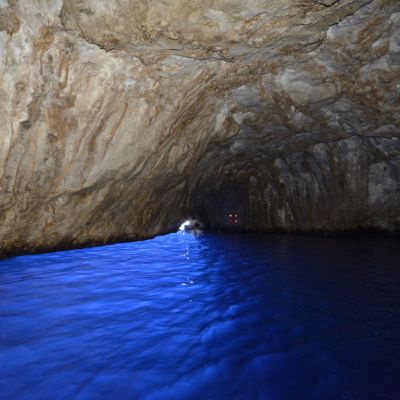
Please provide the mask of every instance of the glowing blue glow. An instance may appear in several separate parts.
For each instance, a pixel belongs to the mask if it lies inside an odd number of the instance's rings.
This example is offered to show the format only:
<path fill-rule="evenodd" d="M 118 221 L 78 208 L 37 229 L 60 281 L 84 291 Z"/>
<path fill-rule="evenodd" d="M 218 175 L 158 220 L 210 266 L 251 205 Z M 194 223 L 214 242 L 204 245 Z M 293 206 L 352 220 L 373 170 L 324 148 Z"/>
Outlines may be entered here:
<path fill-rule="evenodd" d="M 147 241 L 9 259 L 0 261 L 0 399 L 24 400 L 61 399 L 65 400 L 120 399 L 156 400 L 195 399 L 321 400 L 325 399 L 398 399 L 400 368 L 400 256 L 397 239 L 373 239 L 363 240 L 221 234 L 192 235 L 170 234 Z"/>

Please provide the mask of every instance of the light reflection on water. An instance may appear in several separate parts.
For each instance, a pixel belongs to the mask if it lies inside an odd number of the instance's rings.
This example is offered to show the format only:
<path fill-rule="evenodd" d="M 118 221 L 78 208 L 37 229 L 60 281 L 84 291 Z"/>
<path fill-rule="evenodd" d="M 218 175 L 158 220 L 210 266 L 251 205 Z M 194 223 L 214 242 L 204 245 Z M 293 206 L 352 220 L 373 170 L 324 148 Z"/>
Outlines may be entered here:
<path fill-rule="evenodd" d="M 346 399 L 400 399 L 400 256 L 398 239 L 323 239 L 304 237 L 208 234 L 196 238 L 191 235 L 171 234 L 148 241 L 9 259 L 0 261 L 0 399 Z"/>

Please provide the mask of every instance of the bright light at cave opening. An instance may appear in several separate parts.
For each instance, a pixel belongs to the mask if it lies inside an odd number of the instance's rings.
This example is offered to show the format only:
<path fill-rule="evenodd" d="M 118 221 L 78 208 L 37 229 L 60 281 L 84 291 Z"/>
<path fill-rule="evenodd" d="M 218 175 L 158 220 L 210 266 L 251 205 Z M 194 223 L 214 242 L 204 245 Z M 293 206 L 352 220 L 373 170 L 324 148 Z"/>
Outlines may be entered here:
<path fill-rule="evenodd" d="M 203 224 L 199 221 L 197 219 L 189 218 L 189 219 L 182 223 L 179 228 L 179 231 L 185 233 L 183 232 L 201 233 L 203 228 Z"/>
<path fill-rule="evenodd" d="M 189 228 L 190 224 L 190 221 L 188 220 L 181 224 L 180 228 L 179 226 L 179 231 L 184 231 Z"/>

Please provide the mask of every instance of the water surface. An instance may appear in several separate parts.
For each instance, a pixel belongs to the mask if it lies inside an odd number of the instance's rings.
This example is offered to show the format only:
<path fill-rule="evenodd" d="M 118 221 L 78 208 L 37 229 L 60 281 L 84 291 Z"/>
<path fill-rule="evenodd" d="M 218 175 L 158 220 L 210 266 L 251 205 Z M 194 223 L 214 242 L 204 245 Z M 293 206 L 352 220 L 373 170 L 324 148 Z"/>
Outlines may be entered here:
<path fill-rule="evenodd" d="M 172 234 L 147 241 L 8 259 L 0 262 L 0 399 L 8 399 L 270 399 L 274 400 L 297 399 L 400 399 L 400 255 L 398 239 L 326 239 L 303 237 L 209 234 L 199 236 Z"/>

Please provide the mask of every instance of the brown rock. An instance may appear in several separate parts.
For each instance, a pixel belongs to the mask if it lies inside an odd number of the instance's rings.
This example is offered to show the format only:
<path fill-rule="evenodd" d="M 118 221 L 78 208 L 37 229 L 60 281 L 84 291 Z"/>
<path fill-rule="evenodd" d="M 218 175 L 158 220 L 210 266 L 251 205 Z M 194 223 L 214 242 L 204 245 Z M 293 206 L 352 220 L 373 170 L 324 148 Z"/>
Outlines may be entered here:
<path fill-rule="evenodd" d="M 0 240 L 2 253 L 65 247 L 147 237 L 177 228 L 181 219 L 192 213 L 214 228 L 229 227 L 229 212 L 237 212 L 240 227 L 257 230 L 310 231 L 333 232 L 364 228 L 396 232 L 400 226 L 400 5 L 397 0 L 283 1 L 240 0 L 194 1 L 81 0 L 42 2 L 36 0 L 0 1 Z"/>

